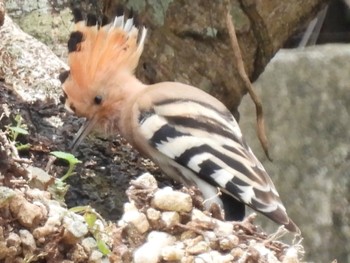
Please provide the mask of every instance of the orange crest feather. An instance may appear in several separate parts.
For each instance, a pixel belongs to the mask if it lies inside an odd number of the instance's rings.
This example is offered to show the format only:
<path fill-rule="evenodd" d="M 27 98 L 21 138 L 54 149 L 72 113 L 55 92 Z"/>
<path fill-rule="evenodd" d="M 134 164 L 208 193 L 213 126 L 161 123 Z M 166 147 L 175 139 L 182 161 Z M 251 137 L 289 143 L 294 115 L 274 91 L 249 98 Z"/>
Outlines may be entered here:
<path fill-rule="evenodd" d="M 112 23 L 100 27 L 97 25 L 88 27 L 85 21 L 80 21 L 75 24 L 75 31 L 71 36 L 75 33 L 81 34 L 81 42 L 72 40 L 74 46 L 68 57 L 71 77 L 80 88 L 87 88 L 104 81 L 108 78 L 112 78 L 116 76 L 119 71 L 127 70 L 125 71 L 133 72 L 137 66 L 140 57 L 142 53 L 147 31 L 143 26 L 141 33 L 139 38 L 139 30 L 133 25 L 133 18 L 129 18 L 124 22 L 124 16 L 117 16 Z"/>

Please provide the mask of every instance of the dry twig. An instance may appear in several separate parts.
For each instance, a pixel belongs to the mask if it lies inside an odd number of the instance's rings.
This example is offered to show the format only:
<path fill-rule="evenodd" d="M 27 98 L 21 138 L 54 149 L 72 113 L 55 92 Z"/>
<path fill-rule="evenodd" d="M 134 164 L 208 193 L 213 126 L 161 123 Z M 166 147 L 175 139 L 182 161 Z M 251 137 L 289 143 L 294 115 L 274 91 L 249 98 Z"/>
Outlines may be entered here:
<path fill-rule="evenodd" d="M 259 140 L 266 155 L 269 160 L 272 161 L 269 155 L 268 146 L 268 142 L 265 131 L 263 112 L 262 104 L 259 98 L 253 90 L 253 86 L 249 79 L 244 67 L 244 63 L 242 57 L 235 30 L 230 12 L 229 13 L 230 8 L 227 9 L 226 24 L 229 34 L 234 55 L 234 58 L 236 62 L 238 72 L 243 81 L 244 84 L 248 92 L 256 107 L 257 125 L 257 131 Z M 227 2 L 227 7 L 230 7 Z"/>

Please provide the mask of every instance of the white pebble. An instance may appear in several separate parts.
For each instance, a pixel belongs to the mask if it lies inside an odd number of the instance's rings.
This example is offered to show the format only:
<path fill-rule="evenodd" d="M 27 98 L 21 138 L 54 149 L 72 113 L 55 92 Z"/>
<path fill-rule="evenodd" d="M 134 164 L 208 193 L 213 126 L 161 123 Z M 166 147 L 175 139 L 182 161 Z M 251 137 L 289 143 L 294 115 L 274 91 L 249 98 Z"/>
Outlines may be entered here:
<path fill-rule="evenodd" d="M 233 232 L 233 224 L 230 222 L 225 222 L 215 219 L 214 219 L 217 225 L 214 231 L 215 231 L 215 234 L 220 237 L 224 237 L 232 234 Z"/>
<path fill-rule="evenodd" d="M 25 229 L 21 229 L 20 231 L 19 229 L 19 234 L 22 244 L 30 251 L 34 251 L 36 248 L 36 244 L 33 236 L 29 231 Z"/>
<path fill-rule="evenodd" d="M 86 223 L 85 222 L 84 218 L 81 216 L 71 212 L 67 212 L 66 216 L 64 216 L 63 221 L 63 223 L 67 231 L 71 234 L 76 238 L 79 239 L 85 236 L 88 232 L 89 231 Z"/>
<path fill-rule="evenodd" d="M 148 208 L 146 212 L 147 216 L 148 219 L 152 221 L 156 221 L 160 219 L 161 215 L 161 212 L 153 208 Z"/>
<path fill-rule="evenodd" d="M 163 212 L 161 216 L 162 221 L 164 222 L 166 227 L 170 228 L 173 227 L 180 222 L 180 217 L 178 213 L 173 211 L 169 211 L 171 212 Z"/>
<path fill-rule="evenodd" d="M 147 242 L 145 243 L 134 252 L 134 263 L 156 263 L 159 261 L 161 254 L 162 249 L 166 246 L 171 245 L 175 242 L 175 238 L 169 234 L 168 234 L 164 232 L 153 231 L 148 235 L 147 240 Z"/>
<path fill-rule="evenodd" d="M 148 242 L 156 242 L 162 244 L 163 247 L 167 245 L 172 245 L 176 240 L 177 239 L 173 236 L 165 232 L 155 231 L 153 231 L 149 233 L 147 239 Z"/>
<path fill-rule="evenodd" d="M 298 252 L 296 248 L 294 247 L 290 247 L 286 252 L 285 256 L 282 262 L 283 263 L 297 263 L 299 262 L 298 257 Z"/>
<path fill-rule="evenodd" d="M 193 209 L 192 211 L 191 218 L 192 221 L 199 221 L 204 222 L 217 224 L 214 230 L 215 234 L 219 237 L 225 236 L 229 235 L 233 233 L 233 224 L 230 222 L 225 222 L 208 216 L 201 211 L 197 209 Z"/>
<path fill-rule="evenodd" d="M 261 257 L 265 258 L 269 263 L 278 263 L 280 262 L 275 256 L 273 251 L 265 247 L 266 246 L 262 243 L 258 243 L 254 241 L 251 241 L 250 243 L 250 247 L 252 247 L 259 252 L 260 256 Z"/>
<path fill-rule="evenodd" d="M 238 246 L 239 242 L 239 238 L 237 236 L 233 235 L 229 235 L 225 237 L 224 237 L 219 240 L 219 245 L 222 250 L 230 250 L 237 246 Z"/>
<path fill-rule="evenodd" d="M 175 245 L 173 246 L 167 246 L 162 249 L 161 254 L 163 260 L 168 261 L 179 261 L 184 257 L 185 253 L 183 246 L 179 245 Z"/>
<path fill-rule="evenodd" d="M 210 249 L 208 243 L 204 241 L 201 241 L 193 245 L 186 248 L 186 252 L 190 254 L 195 255 L 200 254 L 206 252 Z"/>
<path fill-rule="evenodd" d="M 138 210 L 135 205 L 133 201 L 132 202 L 128 202 L 124 204 L 124 213 L 131 211 L 138 211 Z"/>
<path fill-rule="evenodd" d="M 154 195 L 153 202 L 152 202 L 155 207 L 159 209 L 168 211 L 187 212 L 191 211 L 192 207 L 193 207 L 192 202 L 191 196 L 185 193 L 184 193 L 177 191 L 173 191 L 170 187 L 166 187 L 157 191 Z"/>
<path fill-rule="evenodd" d="M 160 255 L 160 251 L 159 247 L 156 243 L 152 242 L 146 242 L 134 252 L 134 258 L 133 262 L 136 263 L 157 263 L 159 259 Z"/>
<path fill-rule="evenodd" d="M 102 257 L 103 259 L 103 255 L 100 251 L 94 250 L 90 255 L 89 259 L 89 263 L 101 262 Z"/>
<path fill-rule="evenodd" d="M 126 212 L 125 212 L 118 224 L 119 225 L 132 224 L 138 231 L 140 234 L 147 232 L 150 226 L 146 216 L 142 213 L 136 210 L 130 210 Z"/>
<path fill-rule="evenodd" d="M 216 251 L 211 251 L 209 252 L 200 254 L 195 257 L 194 263 L 228 263 L 233 262 L 233 256 L 229 254 L 223 255 Z"/>
<path fill-rule="evenodd" d="M 140 187 L 144 188 L 145 189 L 153 189 L 153 190 L 157 188 L 158 186 L 156 179 L 149 173 L 144 173 L 135 180 L 133 180 L 133 184 L 134 183 Z"/>

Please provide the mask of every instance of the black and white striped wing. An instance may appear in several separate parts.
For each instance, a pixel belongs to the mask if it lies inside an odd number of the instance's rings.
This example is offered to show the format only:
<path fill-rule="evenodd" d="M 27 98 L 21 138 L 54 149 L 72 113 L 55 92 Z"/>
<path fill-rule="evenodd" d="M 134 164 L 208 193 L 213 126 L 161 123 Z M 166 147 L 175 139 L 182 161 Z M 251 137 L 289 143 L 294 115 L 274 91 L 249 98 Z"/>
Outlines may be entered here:
<path fill-rule="evenodd" d="M 139 117 L 140 133 L 145 137 L 151 146 L 180 165 L 190 170 L 201 179 L 229 194 L 255 209 L 267 215 L 273 219 L 279 221 L 277 217 L 281 217 L 283 223 L 287 223 L 285 209 L 281 202 L 273 184 L 263 167 L 243 140 L 241 131 L 233 116 L 228 111 L 222 112 L 212 106 L 201 101 L 187 99 L 162 100 L 154 104 L 150 110 L 141 112 Z M 283 216 L 279 215 L 282 211 Z"/>

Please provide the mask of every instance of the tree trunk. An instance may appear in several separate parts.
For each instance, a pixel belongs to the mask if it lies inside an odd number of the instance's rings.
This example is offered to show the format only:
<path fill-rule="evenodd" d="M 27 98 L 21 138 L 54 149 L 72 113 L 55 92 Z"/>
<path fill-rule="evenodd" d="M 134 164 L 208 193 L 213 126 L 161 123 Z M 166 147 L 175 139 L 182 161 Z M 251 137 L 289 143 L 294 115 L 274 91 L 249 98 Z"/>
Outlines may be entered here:
<path fill-rule="evenodd" d="M 225 21 L 226 15 L 225 1 L 218 1 L 196 0 L 190 1 L 178 0 L 176 1 L 130 1 L 127 6 L 137 10 L 145 26 L 149 28 L 150 32 L 142 60 L 138 69 L 138 75 L 149 83 L 171 80 L 179 81 L 196 86 L 207 91 L 215 96 L 225 104 L 234 113 L 246 91 L 236 70 Z M 273 0 L 263 1 L 241 0 L 230 0 L 231 12 L 236 29 L 239 43 L 243 54 L 246 70 L 252 81 L 256 80 L 269 61 L 288 39 L 301 27 L 306 25 L 329 0 L 301 0 L 287 1 Z M 108 10 L 113 10 L 113 1 L 108 0 L 104 3 Z"/>

